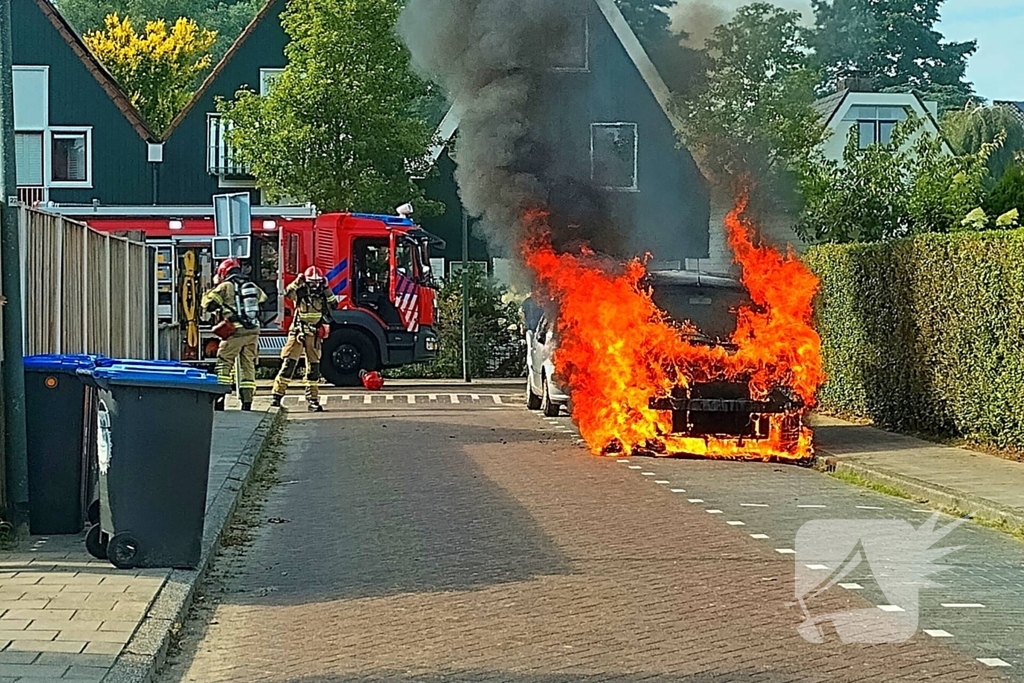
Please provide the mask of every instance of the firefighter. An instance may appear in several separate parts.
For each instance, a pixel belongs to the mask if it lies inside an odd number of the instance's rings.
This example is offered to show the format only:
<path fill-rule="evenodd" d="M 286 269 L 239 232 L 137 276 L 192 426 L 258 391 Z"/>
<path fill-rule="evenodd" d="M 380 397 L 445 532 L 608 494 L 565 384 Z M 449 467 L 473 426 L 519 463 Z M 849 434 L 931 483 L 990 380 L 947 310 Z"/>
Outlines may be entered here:
<path fill-rule="evenodd" d="M 256 387 L 255 365 L 258 359 L 260 326 L 259 305 L 267 299 L 266 294 L 243 274 L 241 263 L 235 258 L 228 258 L 219 265 L 215 281 L 216 286 L 204 295 L 201 303 L 204 310 L 217 313 L 221 321 L 213 329 L 222 339 L 217 352 L 217 373 L 219 383 L 232 385 L 236 361 L 238 365 L 237 388 L 243 411 L 251 410 Z"/>
<path fill-rule="evenodd" d="M 294 313 L 287 341 L 281 353 L 282 365 L 273 386 L 273 406 L 279 406 L 296 371 L 299 359 L 304 355 L 306 363 L 305 392 L 309 412 L 324 412 L 319 399 L 321 345 L 330 317 L 330 311 L 337 306 L 338 299 L 330 289 L 323 273 L 317 267 L 310 267 L 286 288 L 286 296 L 294 302 Z"/>

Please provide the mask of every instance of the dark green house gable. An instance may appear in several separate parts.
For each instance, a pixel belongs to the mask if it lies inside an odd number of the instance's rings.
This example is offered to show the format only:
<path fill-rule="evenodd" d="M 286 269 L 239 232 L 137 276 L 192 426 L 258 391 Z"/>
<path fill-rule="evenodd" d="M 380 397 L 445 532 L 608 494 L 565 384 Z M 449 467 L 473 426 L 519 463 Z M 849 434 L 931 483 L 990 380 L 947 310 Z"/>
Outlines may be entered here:
<path fill-rule="evenodd" d="M 103 68 L 70 26 L 47 0 L 12 0 L 12 29 L 15 99 L 15 118 L 19 197 L 29 203 L 48 201 L 59 203 L 149 204 L 153 196 L 153 166 L 148 162 L 149 143 L 157 140 L 107 71 Z"/>
<path fill-rule="evenodd" d="M 208 76 L 189 104 L 174 120 L 165 135 L 164 160 L 160 170 L 159 203 L 165 205 L 210 205 L 213 195 L 255 188 L 255 181 L 231 159 L 228 147 L 221 142 L 216 103 L 218 98 L 232 99 L 240 88 L 251 88 L 259 93 L 262 80 L 285 67 L 287 62 L 284 51 L 289 39 L 281 25 L 280 16 L 286 6 L 286 0 L 270 0 L 255 17 Z M 252 190 L 254 204 L 259 202 L 259 192 Z"/>

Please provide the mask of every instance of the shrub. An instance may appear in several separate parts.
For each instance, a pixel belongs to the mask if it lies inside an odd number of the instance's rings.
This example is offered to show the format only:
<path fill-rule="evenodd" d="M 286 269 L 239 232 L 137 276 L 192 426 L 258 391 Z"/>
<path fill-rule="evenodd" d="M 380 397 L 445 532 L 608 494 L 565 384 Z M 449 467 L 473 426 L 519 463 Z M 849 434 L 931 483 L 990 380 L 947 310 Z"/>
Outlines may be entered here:
<path fill-rule="evenodd" d="M 985 208 L 991 215 L 1001 215 L 1015 209 L 1024 211 L 1024 166 L 1014 165 L 1009 167 L 990 192 L 985 201 Z"/>
<path fill-rule="evenodd" d="M 821 407 L 838 413 L 871 418 L 880 425 L 897 430 L 963 438 L 1003 448 L 1024 448 L 1024 230 L 930 234 L 887 243 L 819 246 L 810 249 L 806 260 L 823 281 L 816 314 L 829 380 L 820 392 Z"/>

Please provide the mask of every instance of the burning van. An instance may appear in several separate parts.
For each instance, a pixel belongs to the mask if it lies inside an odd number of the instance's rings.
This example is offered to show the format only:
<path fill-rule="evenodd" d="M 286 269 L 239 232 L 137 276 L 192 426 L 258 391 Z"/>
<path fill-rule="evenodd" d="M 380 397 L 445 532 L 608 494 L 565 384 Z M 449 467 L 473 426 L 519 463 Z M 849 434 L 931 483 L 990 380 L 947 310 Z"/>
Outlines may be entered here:
<path fill-rule="evenodd" d="M 669 392 L 650 398 L 651 410 L 671 412 L 671 437 L 735 439 L 741 447 L 748 441 L 775 440 L 786 452 L 795 452 L 802 432 L 803 401 L 782 387 L 776 387 L 765 397 L 753 397 L 748 377 L 737 377 L 727 381 L 710 379 L 703 381 L 681 382 Z M 653 300 L 688 343 L 722 349 L 731 355 L 739 349 L 731 340 L 736 332 L 738 310 L 752 305 L 748 292 L 740 282 L 731 278 L 688 271 L 664 271 L 651 273 L 647 278 Z M 661 450 L 661 442 L 649 444 L 654 451 Z"/>

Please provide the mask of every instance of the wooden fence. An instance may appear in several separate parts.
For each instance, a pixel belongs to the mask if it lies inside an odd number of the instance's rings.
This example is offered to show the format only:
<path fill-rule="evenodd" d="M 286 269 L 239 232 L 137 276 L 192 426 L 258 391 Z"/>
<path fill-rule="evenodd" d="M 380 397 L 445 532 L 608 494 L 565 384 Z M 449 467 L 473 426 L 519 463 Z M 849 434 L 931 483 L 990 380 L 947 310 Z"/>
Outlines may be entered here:
<path fill-rule="evenodd" d="M 148 359 L 156 357 L 155 255 L 153 248 L 142 243 L 92 230 L 84 224 L 23 206 L 19 213 L 22 251 L 22 277 L 25 355 L 49 353 L 90 353 L 122 358 Z"/>

